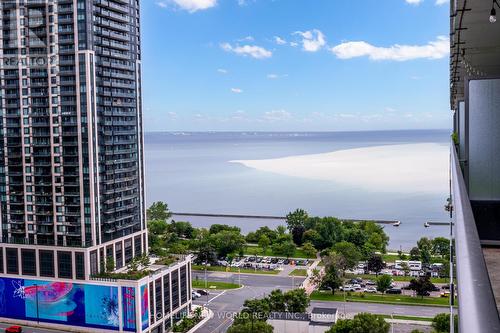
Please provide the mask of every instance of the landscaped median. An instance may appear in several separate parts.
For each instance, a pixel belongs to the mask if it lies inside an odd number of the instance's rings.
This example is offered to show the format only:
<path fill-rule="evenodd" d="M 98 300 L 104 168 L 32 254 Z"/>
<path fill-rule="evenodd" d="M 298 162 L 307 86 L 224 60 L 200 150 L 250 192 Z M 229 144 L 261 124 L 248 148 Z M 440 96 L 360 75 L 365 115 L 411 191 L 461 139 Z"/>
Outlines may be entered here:
<path fill-rule="evenodd" d="M 224 282 L 210 281 L 205 282 L 204 280 L 199 279 L 197 280 L 193 280 L 192 283 L 192 287 L 198 289 L 214 289 L 221 290 L 236 289 L 241 287 L 241 285 L 233 283 Z"/>
<path fill-rule="evenodd" d="M 404 295 L 397 295 L 357 293 L 348 292 L 345 296 L 345 300 L 348 302 L 382 303 L 389 304 L 414 305 L 446 306 L 449 306 L 449 299 L 442 297 L 415 297 Z M 311 295 L 311 300 L 328 301 L 333 301 L 344 302 L 344 293 L 340 292 L 333 294 L 329 291 L 314 291 Z"/>
<path fill-rule="evenodd" d="M 428 322 L 432 322 L 434 318 L 428 317 L 409 316 L 401 315 L 395 315 L 379 314 L 379 316 L 380 316 L 387 319 L 402 320 L 411 321 Z"/>
<path fill-rule="evenodd" d="M 307 269 L 295 269 L 289 273 L 290 276 L 294 276 L 305 277 L 307 276 Z"/>
<path fill-rule="evenodd" d="M 244 268 L 233 267 L 217 266 L 192 265 L 192 269 L 198 271 L 203 271 L 206 269 L 207 271 L 226 272 L 236 273 L 249 274 L 258 274 L 275 275 L 279 273 L 279 271 L 277 270 L 268 270 Z"/>

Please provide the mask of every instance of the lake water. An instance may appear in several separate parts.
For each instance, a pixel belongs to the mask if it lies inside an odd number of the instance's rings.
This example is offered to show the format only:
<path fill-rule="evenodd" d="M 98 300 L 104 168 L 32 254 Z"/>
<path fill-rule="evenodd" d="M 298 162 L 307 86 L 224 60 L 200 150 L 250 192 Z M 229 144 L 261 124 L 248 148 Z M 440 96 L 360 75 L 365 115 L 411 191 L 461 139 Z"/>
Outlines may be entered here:
<path fill-rule="evenodd" d="M 423 228 L 424 221 L 448 221 L 448 216 L 443 207 L 448 194 L 447 183 L 447 168 L 442 162 L 448 160 L 449 130 L 426 130 L 420 131 L 340 132 L 330 133 L 254 133 L 250 132 L 220 133 L 145 133 L 146 181 L 147 202 L 166 201 L 173 212 L 238 214 L 283 216 L 297 208 L 304 208 L 310 215 L 331 216 L 359 219 L 379 219 L 400 220 L 403 224 L 398 228 L 388 225 L 384 228 L 391 238 L 390 249 L 410 249 L 421 236 L 446 236 L 448 229 L 444 227 Z M 274 227 L 282 222 L 277 220 L 235 219 L 190 217 L 176 218 L 190 221 L 196 226 L 206 227 L 213 223 L 237 224 L 245 233 L 264 225 Z M 400 188 L 396 186 L 400 178 L 393 179 L 390 172 L 383 173 L 383 162 L 391 163 L 388 167 L 395 167 L 392 159 L 388 159 L 383 153 L 385 146 L 390 153 L 395 145 L 405 145 L 406 153 L 398 157 L 397 172 L 402 181 Z M 307 155 L 328 153 L 341 152 L 345 169 L 338 168 L 335 154 L 319 156 L 308 174 Z M 420 163 L 410 158 L 414 149 L 413 157 L 423 155 L 425 147 L 432 147 L 433 153 Z M 440 161 L 438 172 L 427 168 L 417 176 L 414 172 L 431 164 L 433 157 Z M 334 175 L 318 176 L 319 170 L 325 173 L 324 160 L 336 167 Z M 351 173 L 345 158 L 351 151 L 358 164 Z M 301 172 L 294 173 L 295 166 L 287 163 L 300 163 Z M 406 167 L 408 171 L 408 184 L 403 183 Z M 366 174 L 359 166 L 360 161 L 366 164 Z M 372 165 L 380 169 L 380 176 L 373 170 Z M 366 154 L 366 161 L 360 158 L 359 154 Z M 422 182 L 415 182 L 415 177 L 422 177 Z M 425 182 L 429 182 L 429 190 L 425 190 Z M 230 161 L 250 161 L 238 164 Z M 357 148 L 374 148 L 361 151 Z M 370 182 L 371 187 L 362 185 Z M 361 183 L 355 179 L 364 179 Z"/>

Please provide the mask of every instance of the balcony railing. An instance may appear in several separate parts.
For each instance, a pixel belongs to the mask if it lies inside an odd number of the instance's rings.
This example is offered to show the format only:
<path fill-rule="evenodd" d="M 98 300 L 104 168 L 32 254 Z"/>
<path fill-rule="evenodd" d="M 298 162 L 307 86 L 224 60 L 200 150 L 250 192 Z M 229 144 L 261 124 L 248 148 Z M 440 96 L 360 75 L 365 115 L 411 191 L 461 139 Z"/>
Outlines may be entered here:
<path fill-rule="evenodd" d="M 455 146 L 452 143 L 451 155 L 453 214 L 455 229 L 456 259 L 458 286 L 459 320 L 459 332 L 500 332 L 500 320 L 479 237 L 466 187 Z"/>

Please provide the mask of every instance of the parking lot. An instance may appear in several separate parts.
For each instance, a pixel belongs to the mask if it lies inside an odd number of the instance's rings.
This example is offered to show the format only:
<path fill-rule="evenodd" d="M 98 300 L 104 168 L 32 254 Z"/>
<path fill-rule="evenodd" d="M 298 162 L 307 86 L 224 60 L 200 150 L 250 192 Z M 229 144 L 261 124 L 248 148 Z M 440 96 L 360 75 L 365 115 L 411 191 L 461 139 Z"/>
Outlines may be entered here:
<path fill-rule="evenodd" d="M 264 270 L 269 271 L 281 271 L 280 275 L 288 274 L 291 271 L 296 268 L 307 268 L 314 260 L 302 259 L 293 259 L 276 257 L 258 256 L 244 256 L 242 257 L 236 257 L 231 260 L 227 258 L 223 258 L 219 260 L 214 264 L 207 266 L 213 266 L 228 267 L 260 271 Z"/>
<path fill-rule="evenodd" d="M 380 293 L 377 291 L 376 276 L 374 276 L 374 279 L 368 279 L 354 278 L 347 281 L 344 285 L 339 288 L 341 291 L 352 292 Z M 386 292 L 386 294 L 399 294 L 411 296 L 417 296 L 414 290 L 409 289 L 409 282 L 393 281 L 390 288 Z M 427 296 L 436 297 L 449 297 L 449 284 L 434 284 L 435 287 L 434 290 L 430 291 Z"/>

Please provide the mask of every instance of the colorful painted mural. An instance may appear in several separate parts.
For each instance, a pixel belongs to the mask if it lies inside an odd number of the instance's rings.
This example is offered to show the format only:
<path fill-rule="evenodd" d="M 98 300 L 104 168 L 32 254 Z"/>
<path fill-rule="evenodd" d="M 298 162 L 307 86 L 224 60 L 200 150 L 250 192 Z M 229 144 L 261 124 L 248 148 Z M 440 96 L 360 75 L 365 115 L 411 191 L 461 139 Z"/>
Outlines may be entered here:
<path fill-rule="evenodd" d="M 118 288 L 116 287 L 55 281 L 30 280 L 6 278 L 0 278 L 0 317 L 5 317 L 18 319 L 35 320 L 64 324 L 115 330 L 119 330 L 118 297 Z M 123 309 L 123 317 L 135 319 L 135 296 Z M 135 321 L 132 325 L 127 326 L 127 330 L 135 330 Z"/>
<path fill-rule="evenodd" d="M 136 305 L 135 298 L 135 288 L 131 287 L 122 287 L 122 297 L 123 319 L 123 329 L 129 331 L 135 331 L 136 327 L 136 312 L 135 303 Z"/>
<path fill-rule="evenodd" d="M 141 316 L 142 328 L 143 330 L 149 327 L 149 301 L 148 286 L 143 284 L 140 288 L 141 296 Z"/>

